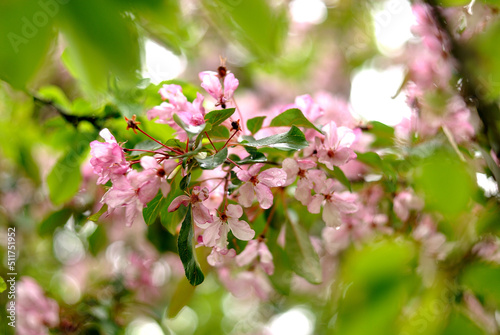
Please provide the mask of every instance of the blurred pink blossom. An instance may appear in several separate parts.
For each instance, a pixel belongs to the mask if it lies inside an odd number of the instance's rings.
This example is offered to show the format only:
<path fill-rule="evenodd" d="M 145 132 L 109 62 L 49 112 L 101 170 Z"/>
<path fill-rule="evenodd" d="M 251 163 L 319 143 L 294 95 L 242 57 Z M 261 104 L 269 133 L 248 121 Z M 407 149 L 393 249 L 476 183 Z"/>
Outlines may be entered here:
<path fill-rule="evenodd" d="M 45 296 L 42 289 L 35 280 L 30 277 L 22 277 L 17 284 L 16 308 L 18 316 L 17 330 L 16 334 L 21 335 L 49 335 L 48 328 L 56 327 L 59 323 L 59 307 L 56 301 Z"/>

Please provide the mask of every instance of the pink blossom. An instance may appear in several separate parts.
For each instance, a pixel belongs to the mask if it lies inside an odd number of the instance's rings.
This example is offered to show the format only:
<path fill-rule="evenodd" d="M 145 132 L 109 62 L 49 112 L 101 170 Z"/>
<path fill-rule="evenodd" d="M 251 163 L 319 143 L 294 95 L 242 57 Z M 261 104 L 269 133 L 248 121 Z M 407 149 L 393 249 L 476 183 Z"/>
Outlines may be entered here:
<path fill-rule="evenodd" d="M 323 115 L 323 110 L 320 105 L 316 103 L 310 95 L 306 94 L 305 95 L 297 96 L 295 99 L 294 104 L 290 104 L 283 107 L 281 113 L 289 109 L 295 108 L 300 109 L 306 118 L 311 122 L 316 120 Z"/>
<path fill-rule="evenodd" d="M 259 239 L 249 241 L 246 247 L 241 253 L 236 256 L 236 264 L 241 267 L 248 265 L 252 263 L 258 258 L 258 263 L 262 268 L 268 275 L 272 275 L 274 272 L 274 268 L 273 257 L 268 248 L 266 244 L 260 239 Z"/>
<path fill-rule="evenodd" d="M 237 172 L 237 177 L 246 183 L 239 188 L 239 202 L 245 207 L 250 207 L 256 194 L 260 206 L 264 209 L 270 208 L 273 203 L 273 195 L 269 187 L 280 187 L 285 184 L 287 177 L 286 172 L 281 169 L 276 168 L 272 168 L 264 171 L 259 174 L 260 169 L 265 165 L 261 163 L 252 165 L 248 170 L 241 170 Z"/>
<path fill-rule="evenodd" d="M 357 197 L 356 195 L 346 191 L 342 192 L 339 184 L 332 179 L 327 179 L 324 185 L 320 185 L 315 187 L 316 194 L 312 197 L 312 201 L 307 205 L 309 212 L 317 214 L 321 212 L 321 207 L 323 204 L 323 210 L 322 217 L 327 226 L 332 227 L 341 226 L 341 213 L 353 213 L 357 211 L 358 207 L 356 203 Z"/>
<path fill-rule="evenodd" d="M 447 106 L 448 114 L 447 112 L 442 121 L 442 126 L 447 128 L 452 134 L 454 138 L 457 143 L 462 143 L 469 140 L 474 136 L 475 132 L 474 128 L 470 122 L 470 110 L 466 105 L 464 101 L 460 96 L 456 95 L 449 100 Z"/>
<path fill-rule="evenodd" d="M 56 301 L 45 296 L 42 289 L 35 280 L 30 277 L 22 277 L 17 284 L 16 308 L 18 316 L 17 330 L 16 334 L 23 335 L 44 335 L 49 334 L 48 329 L 59 325 L 59 307 Z"/>
<path fill-rule="evenodd" d="M 296 199 L 300 201 L 303 205 L 307 206 L 312 199 L 311 192 L 315 184 L 320 185 L 326 180 L 326 176 L 323 171 L 312 169 L 316 167 L 316 163 L 310 160 L 296 160 L 291 158 L 287 158 L 282 162 L 283 169 L 287 175 L 287 179 L 284 186 L 287 186 L 291 184 L 299 177 L 295 194 Z"/>
<path fill-rule="evenodd" d="M 255 232 L 251 228 L 248 223 L 239 219 L 243 214 L 242 206 L 229 204 L 226 210 L 213 220 L 213 222 L 208 222 L 204 224 L 198 224 L 199 227 L 205 230 L 203 234 L 203 244 L 210 247 L 216 246 L 221 250 L 226 249 L 228 244 L 227 235 L 230 229 L 235 237 L 241 240 L 250 240 L 255 236 Z"/>
<path fill-rule="evenodd" d="M 140 161 L 144 171 L 150 175 L 148 186 L 152 189 L 156 189 L 156 193 L 160 189 L 161 189 L 163 196 L 166 197 L 170 191 L 171 187 L 167 180 L 167 178 L 179 164 L 174 159 L 164 159 L 161 165 L 158 163 L 156 158 L 151 156 L 143 156 Z"/>
<path fill-rule="evenodd" d="M 183 195 L 179 196 L 174 199 L 168 208 L 168 212 L 172 212 L 176 210 L 182 205 L 187 206 L 192 203 L 193 218 L 196 224 L 201 227 L 206 223 L 213 223 L 213 218 L 208 208 L 201 203 L 209 198 L 209 193 L 206 187 L 202 188 L 199 186 L 195 186 L 192 191 L 191 196 Z"/>
<path fill-rule="evenodd" d="M 198 127 L 204 124 L 205 122 L 204 118 L 205 112 L 203 105 L 204 97 L 198 92 L 196 98 L 191 104 L 182 93 L 182 88 L 178 85 L 164 85 L 159 92 L 164 100 L 168 100 L 170 102 L 164 102 L 148 111 L 147 114 L 149 121 L 158 117 L 157 123 L 167 124 L 172 128 L 176 130 L 178 138 L 182 141 L 187 139 L 187 135 L 173 119 L 173 115 L 175 114 L 188 126 Z"/>
<path fill-rule="evenodd" d="M 326 165 L 332 171 L 334 166 L 339 166 L 344 164 L 357 157 L 353 150 L 350 148 L 356 138 L 356 136 L 352 130 L 346 127 L 339 127 L 332 121 L 326 126 L 325 133 L 325 139 L 321 145 L 317 145 L 318 151 L 317 155 L 318 157 L 318 161 Z"/>
<path fill-rule="evenodd" d="M 261 300 L 265 300 L 269 299 L 269 296 L 273 290 L 268 278 L 262 271 L 246 271 L 240 272 L 232 276 L 230 270 L 225 267 L 221 267 L 218 272 L 220 281 L 233 295 L 239 298 L 244 298 L 254 294 Z"/>
<path fill-rule="evenodd" d="M 422 209 L 424 205 L 423 201 L 419 198 L 411 191 L 403 191 L 398 193 L 394 199 L 394 204 L 393 209 L 397 216 L 403 221 L 407 221 L 411 210 L 417 210 L 417 211 Z"/>
<path fill-rule="evenodd" d="M 322 91 L 316 94 L 314 98 L 320 107 L 324 112 L 320 119 L 319 118 L 320 123 L 325 124 L 330 121 L 334 121 L 337 126 L 343 126 L 353 129 L 358 123 L 353 116 L 351 110 L 352 108 L 348 102 L 343 98 L 338 96 L 334 96 L 329 93 L 330 92 Z"/>
<path fill-rule="evenodd" d="M 187 109 L 188 100 L 184 95 L 182 91 L 182 87 L 180 85 L 170 84 L 165 84 L 160 89 L 158 93 L 160 94 L 163 100 L 168 100 L 171 105 L 177 110 L 183 110 Z"/>
<path fill-rule="evenodd" d="M 216 267 L 222 266 L 230 262 L 234 259 L 236 255 L 236 251 L 233 249 L 229 249 L 229 250 L 225 248 L 222 249 L 216 246 L 214 247 L 213 247 L 211 252 L 209 256 L 207 256 L 207 261 L 209 265 Z"/>
<path fill-rule="evenodd" d="M 234 92 L 237 88 L 239 84 L 239 82 L 231 72 L 227 74 L 224 79 L 224 87 L 222 87 L 220 80 L 217 73 L 210 71 L 206 71 L 199 73 L 199 77 L 202 82 L 201 87 L 203 87 L 211 96 L 217 100 L 217 105 L 221 105 L 224 109 L 226 104 L 226 103 L 232 99 Z"/>
<path fill-rule="evenodd" d="M 154 183 L 151 182 L 149 171 L 144 171 L 140 172 L 133 170 L 126 175 L 120 175 L 112 178 L 113 185 L 102 198 L 101 202 L 107 204 L 110 209 L 108 212 L 120 207 L 125 207 L 126 226 L 131 226 L 137 217 L 142 217 L 141 213 L 145 205 L 153 199 L 158 191 Z"/>
<path fill-rule="evenodd" d="M 450 251 L 451 251 L 452 247 L 451 245 L 446 243 L 446 237 L 441 233 L 437 231 L 437 228 L 431 217 L 429 215 L 425 215 L 420 221 L 414 230 L 412 236 L 418 241 L 422 242 L 423 249 L 426 253 L 434 257 L 439 260 L 443 260 Z"/>
<path fill-rule="evenodd" d="M 97 182 L 97 184 L 105 184 L 113 174 L 123 174 L 127 172 L 129 168 L 129 165 L 125 158 L 125 155 L 123 150 L 117 142 L 115 138 L 106 127 L 99 132 L 100 136 L 104 138 L 106 142 L 92 141 L 90 144 L 92 157 L 90 163 L 93 167 L 94 173 L 99 175 Z"/>

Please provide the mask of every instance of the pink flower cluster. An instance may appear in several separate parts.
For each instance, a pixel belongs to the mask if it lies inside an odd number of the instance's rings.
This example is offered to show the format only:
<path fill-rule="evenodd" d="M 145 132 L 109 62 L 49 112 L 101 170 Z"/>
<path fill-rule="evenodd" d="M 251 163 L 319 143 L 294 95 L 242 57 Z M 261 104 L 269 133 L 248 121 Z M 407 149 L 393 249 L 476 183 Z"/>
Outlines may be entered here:
<path fill-rule="evenodd" d="M 234 281 L 242 281 L 254 287 L 256 294 L 262 297 L 267 296 L 269 284 L 262 274 L 274 274 L 273 256 L 266 244 L 265 232 L 255 238 L 256 233 L 249 223 L 259 211 L 270 209 L 274 205 L 276 192 L 285 193 L 285 187 L 295 187 L 295 198 L 313 214 L 321 213 L 326 226 L 335 229 L 349 229 L 344 223 L 351 221 L 360 208 L 357 194 L 348 191 L 330 175 L 331 171 L 352 162 L 357 156 L 353 149 L 360 138 L 361 134 L 345 103 L 339 107 L 331 106 L 337 102 L 325 96 L 329 122 L 321 131 L 303 128 L 310 145 L 294 157 L 275 163 L 279 167 L 268 167 L 262 162 L 239 165 L 229 159 L 235 155 L 243 159 L 247 153 L 239 147 L 241 143 L 229 141 L 242 129 L 231 124 L 230 132 L 234 132 L 224 145 L 232 156 L 227 158 L 233 165 L 223 164 L 212 170 L 204 171 L 201 180 L 184 185 L 185 194 L 177 196 L 168 206 L 169 213 L 178 210 L 180 206 L 191 207 L 197 245 L 213 248 L 207 260 L 213 266 L 217 267 L 222 281 L 236 291 L 240 288 Z M 189 144 L 192 140 L 173 119 L 176 114 L 184 124 L 182 128 L 203 126 L 205 119 L 204 97 L 199 93 L 193 102 L 188 101 L 180 86 L 171 84 L 161 86 L 159 93 L 165 102 L 147 112 L 148 119 L 168 125 L 177 130 L 177 140 L 187 142 L 185 149 L 168 147 L 150 136 L 137 126 L 135 119 L 128 121 L 128 127 L 137 130 L 164 146 L 161 150 L 149 151 L 140 158 L 127 161 L 125 151 L 106 128 L 100 134 L 107 142 L 93 141 L 91 164 L 101 184 L 111 181 L 112 185 L 100 201 L 108 206 L 108 214 L 118 209 L 124 209 L 127 227 L 142 217 L 141 212 L 159 192 L 165 197 L 170 193 L 174 175 L 178 173 L 185 177 L 191 172 L 193 162 L 208 156 L 208 152 L 213 148 L 212 155 L 219 152 L 211 139 L 206 145 L 205 153 L 191 154 Z M 215 105 L 224 108 L 234 100 L 234 93 L 239 83 L 233 74 L 225 70 L 218 73 L 209 71 L 200 73 L 201 86 L 215 99 Z M 283 111 L 290 108 L 298 108 L 309 121 L 316 122 L 325 118 L 325 110 L 307 94 L 296 98 L 294 104 L 276 109 Z M 237 253 L 227 236 L 248 242 L 243 250 Z M 263 132 L 269 136 L 280 132 L 266 120 Z M 251 269 L 233 276 L 227 274 L 227 270 L 234 267 Z M 358 215 L 368 217 L 373 213 L 365 210 Z M 228 186 L 232 186 L 233 192 L 228 193 Z M 239 120 L 243 125 L 247 120 Z M 140 168 L 132 168 L 136 163 Z M 371 222 L 378 221 L 370 217 Z"/>

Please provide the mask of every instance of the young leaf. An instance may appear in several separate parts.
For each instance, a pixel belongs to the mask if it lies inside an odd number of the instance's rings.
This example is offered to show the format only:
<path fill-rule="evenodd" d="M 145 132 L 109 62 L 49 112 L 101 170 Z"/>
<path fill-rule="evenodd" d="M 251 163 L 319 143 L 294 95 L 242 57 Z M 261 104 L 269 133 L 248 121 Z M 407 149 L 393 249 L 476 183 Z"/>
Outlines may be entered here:
<path fill-rule="evenodd" d="M 305 127 L 314 129 L 320 133 L 323 133 L 315 126 L 303 115 L 302 111 L 296 108 L 294 108 L 285 111 L 274 118 L 271 122 L 270 126 L 273 127 L 288 126 L 292 125 Z"/>
<path fill-rule="evenodd" d="M 87 218 L 90 221 L 97 222 L 100 218 L 108 209 L 108 205 L 106 204 L 104 204 L 100 209 L 99 211 L 93 214 Z"/>
<path fill-rule="evenodd" d="M 304 135 L 300 129 L 293 125 L 288 132 L 267 137 L 263 138 L 259 140 L 252 141 L 242 142 L 243 145 L 253 147 L 259 147 L 266 146 L 275 148 L 281 150 L 290 151 L 303 149 L 309 145 Z"/>
<path fill-rule="evenodd" d="M 247 123 L 247 129 L 253 134 L 254 134 L 260 130 L 262 126 L 263 122 L 266 117 L 267 116 L 259 116 L 261 117 L 256 117 L 248 120 Z"/>
<path fill-rule="evenodd" d="M 70 200 L 78 190 L 82 179 L 80 170 L 80 166 L 87 152 L 87 147 L 83 148 L 79 147 L 78 148 L 71 150 L 57 162 L 47 177 L 47 183 L 49 188 L 50 198 L 54 204 L 58 205 Z"/>
<path fill-rule="evenodd" d="M 179 185 L 181 190 L 186 190 L 188 187 L 190 183 L 191 179 L 191 173 L 188 173 L 187 175 L 182 178 Z"/>
<path fill-rule="evenodd" d="M 147 225 L 150 225 L 154 223 L 160 212 L 160 211 L 165 204 L 165 199 L 161 191 L 160 190 L 153 200 L 151 200 L 143 210 L 143 216 L 145 221 Z"/>
<path fill-rule="evenodd" d="M 231 116 L 232 116 L 235 111 L 235 108 L 228 108 L 230 109 L 216 110 L 212 111 L 208 113 L 205 116 L 205 122 L 211 124 L 212 127 L 220 125 L 223 122 Z"/>
<path fill-rule="evenodd" d="M 313 284 L 319 284 L 322 280 L 322 273 L 319 258 L 310 241 L 308 232 L 296 222 L 292 222 L 291 220 L 286 220 L 285 243 L 285 251 L 288 256 L 292 270 L 297 274 Z"/>
<path fill-rule="evenodd" d="M 214 169 L 224 163 L 225 160 L 227 159 L 228 153 L 227 147 L 226 147 L 215 154 L 204 159 L 200 159 L 196 158 L 202 170 L 203 169 Z"/>
<path fill-rule="evenodd" d="M 205 280 L 196 257 L 194 245 L 194 233 L 192 215 L 192 208 L 189 204 L 185 218 L 182 224 L 178 239 L 178 249 L 179 255 L 184 267 L 186 277 L 191 285 L 195 286 L 200 284 Z"/>
<path fill-rule="evenodd" d="M 212 128 L 211 130 L 207 132 L 211 139 L 215 138 L 226 139 L 230 137 L 230 133 L 228 129 L 224 126 L 219 126 L 221 125 L 213 127 Z"/>

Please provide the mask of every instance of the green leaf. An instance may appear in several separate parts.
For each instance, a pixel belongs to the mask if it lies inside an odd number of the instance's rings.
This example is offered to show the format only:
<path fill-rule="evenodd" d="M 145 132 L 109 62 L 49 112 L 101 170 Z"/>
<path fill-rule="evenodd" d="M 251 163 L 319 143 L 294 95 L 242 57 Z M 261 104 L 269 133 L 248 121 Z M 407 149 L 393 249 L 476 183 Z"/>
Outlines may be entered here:
<path fill-rule="evenodd" d="M 88 0 L 86 1 L 70 1 L 61 7 L 61 15 L 58 15 L 60 27 L 68 47 L 63 54 L 63 61 L 73 76 L 96 89 L 103 90 L 109 87 L 111 77 L 120 79 L 120 85 L 134 86 L 137 81 L 137 74 L 140 69 L 140 52 L 139 39 L 136 27 L 129 16 L 121 13 L 118 5 L 111 1 Z"/>
<path fill-rule="evenodd" d="M 293 273 L 290 269 L 290 262 L 284 249 L 280 247 L 277 243 L 269 243 L 269 249 L 273 256 L 273 261 L 275 265 L 275 269 L 273 275 L 269 276 L 270 281 L 278 292 L 284 295 L 290 295 L 291 282 L 293 277 Z"/>
<path fill-rule="evenodd" d="M 222 139 L 226 139 L 230 137 L 230 133 L 228 129 L 224 126 L 219 126 L 221 125 L 213 127 L 212 128 L 211 130 L 207 132 L 210 138 L 212 139 L 217 138 Z"/>
<path fill-rule="evenodd" d="M 230 109 L 215 110 L 210 112 L 205 115 L 205 122 L 211 124 L 212 127 L 220 125 L 223 122 L 234 114 L 235 110 L 235 108 L 228 108 Z"/>
<path fill-rule="evenodd" d="M 319 257 L 312 245 L 307 231 L 298 223 L 291 220 L 286 220 L 285 243 L 285 251 L 288 256 L 292 270 L 298 275 L 302 277 L 311 283 L 318 284 L 322 282 L 322 273 L 321 266 L 319 262 Z"/>
<path fill-rule="evenodd" d="M 87 218 L 90 221 L 97 222 L 100 218 L 108 209 L 108 205 L 107 204 L 103 204 L 105 205 L 102 205 L 98 212 L 97 212 L 93 214 Z"/>
<path fill-rule="evenodd" d="M 278 127 L 285 126 L 287 127 L 292 125 L 305 127 L 314 129 L 320 133 L 323 133 L 315 126 L 303 115 L 302 111 L 296 108 L 292 108 L 280 114 L 274 118 L 271 122 L 270 127 Z"/>
<path fill-rule="evenodd" d="M 264 120 L 267 117 L 265 116 L 259 116 L 261 117 L 256 117 L 248 120 L 247 123 L 247 129 L 253 134 L 257 133 L 261 128 Z"/>
<path fill-rule="evenodd" d="M 98 225 L 98 226 L 91 236 L 90 234 L 88 239 L 89 247 L 89 251 L 90 251 L 92 255 L 97 256 L 100 251 L 105 250 L 108 244 L 107 236 L 105 227 L 102 225 Z"/>
<path fill-rule="evenodd" d="M 194 293 L 196 286 L 190 285 L 190 282 L 186 278 L 182 278 L 178 284 L 174 292 L 167 310 L 167 318 L 174 318 L 180 311 L 183 307 L 187 305 Z"/>
<path fill-rule="evenodd" d="M 0 293 L 4 292 L 7 288 L 7 286 L 3 278 L 0 275 Z"/>
<path fill-rule="evenodd" d="M 64 225 L 69 219 L 73 213 L 71 209 L 67 208 L 64 208 L 51 214 L 45 219 L 42 222 L 39 227 L 38 231 L 41 236 L 50 235 L 54 232 L 56 228 Z"/>
<path fill-rule="evenodd" d="M 309 145 L 304 135 L 300 129 L 293 125 L 288 132 L 280 134 L 270 136 L 259 140 L 243 142 L 241 143 L 245 146 L 256 147 L 265 147 L 263 146 L 272 147 L 281 150 L 290 151 L 303 149 Z"/>
<path fill-rule="evenodd" d="M 187 175 L 182 178 L 179 185 L 181 190 L 185 191 L 188 188 L 191 181 L 191 173 L 188 173 Z"/>
<path fill-rule="evenodd" d="M 153 224 L 160 213 L 160 211 L 162 208 L 166 203 L 165 199 L 162 194 L 161 190 L 160 190 L 153 200 L 151 200 L 143 210 L 143 216 L 145 221 L 147 225 L 149 225 Z"/>
<path fill-rule="evenodd" d="M 335 166 L 334 167 L 333 172 L 333 176 L 341 183 L 351 192 L 352 192 L 351 184 L 349 180 L 345 175 L 343 171 L 339 167 Z"/>
<path fill-rule="evenodd" d="M 163 226 L 173 235 L 177 234 L 176 228 L 183 220 L 185 216 L 186 212 L 186 207 L 180 206 L 177 211 L 171 212 L 168 211 L 168 207 L 177 196 L 184 195 L 184 192 L 180 188 L 180 182 L 182 178 L 183 178 L 179 172 L 171 183 L 171 189 L 169 193 L 165 199 L 165 203 L 163 207 L 160 212 L 160 219 Z"/>
<path fill-rule="evenodd" d="M 255 153 L 248 156 L 241 160 L 236 160 L 236 163 L 240 165 L 244 164 L 259 163 L 267 162 L 267 158 L 263 153 L 259 152 L 256 151 Z"/>
<path fill-rule="evenodd" d="M 186 216 L 182 224 L 178 239 L 178 247 L 179 255 L 184 267 L 186 277 L 191 285 L 195 286 L 200 284 L 204 281 L 204 277 L 196 257 L 194 245 L 194 232 L 192 216 L 192 208 L 190 203 L 187 211 Z"/>
<path fill-rule="evenodd" d="M 183 220 L 186 214 L 187 208 L 181 205 L 176 211 L 172 212 L 168 212 L 168 205 L 165 205 L 160 212 L 160 217 L 162 225 L 173 235 L 177 234 L 176 230 L 178 226 Z"/>
<path fill-rule="evenodd" d="M 485 331 L 478 327 L 476 323 L 474 322 L 461 311 L 455 310 L 450 316 L 448 324 L 444 330 L 440 335 L 455 335 L 459 334 L 468 335 L 482 335 L 487 334 Z"/>
<path fill-rule="evenodd" d="M 61 204 L 71 199 L 78 190 L 82 179 L 80 170 L 80 166 L 88 151 L 88 145 L 84 146 L 80 145 L 68 152 L 61 158 L 57 162 L 47 177 L 50 199 L 56 205 Z"/>
<path fill-rule="evenodd" d="M 460 283 L 471 289 L 476 295 L 482 296 L 484 300 L 491 303 L 496 306 L 496 309 L 500 308 L 500 287 L 498 284 L 500 281 L 500 267 L 484 263 L 474 263 L 464 269 L 463 273 L 460 278 Z"/>
<path fill-rule="evenodd" d="M 208 169 L 212 170 L 224 163 L 224 162 L 227 158 L 228 154 L 228 150 L 226 146 L 225 148 L 221 150 L 215 154 L 204 159 L 200 159 L 196 158 L 199 164 L 201 169 L 205 169 L 206 170 Z"/>
<path fill-rule="evenodd" d="M 386 125 L 380 122 L 374 121 L 370 121 L 368 128 L 368 132 L 374 135 L 376 140 L 372 143 L 372 147 L 389 147 L 394 145 L 394 128 Z"/>
<path fill-rule="evenodd" d="M 469 173 L 466 165 L 453 155 L 446 153 L 438 153 L 423 160 L 415 170 L 415 186 L 416 190 L 424 195 L 426 207 L 429 209 L 438 211 L 444 215 L 453 217 L 468 210 L 470 203 L 471 195 L 475 188 L 475 182 Z"/>
<path fill-rule="evenodd" d="M 66 96 L 62 89 L 60 87 L 52 85 L 48 85 L 43 87 L 39 89 L 38 94 L 39 97 L 47 101 L 49 101 L 55 105 L 68 112 L 71 108 L 72 104 Z"/>
<path fill-rule="evenodd" d="M 11 84 L 15 89 L 25 89 L 26 85 L 33 79 L 37 71 L 41 66 L 55 40 L 57 34 L 53 27 L 54 18 L 61 7 L 57 1 L 52 3 L 56 6 L 52 9 L 47 10 L 35 0 L 20 0 L 16 1 L 0 1 L 0 29 L 3 33 L 0 36 L 0 79 L 4 80 Z"/>
<path fill-rule="evenodd" d="M 397 180 L 397 176 L 396 172 L 392 166 L 388 163 L 383 160 L 377 153 L 373 152 L 368 152 L 362 153 L 356 152 L 357 156 L 357 160 L 368 165 L 380 170 L 384 174 L 388 177 L 391 182 L 395 184 Z"/>
<path fill-rule="evenodd" d="M 241 1 L 215 0 L 203 0 L 202 3 L 210 17 L 212 21 L 229 41 L 238 41 L 260 61 L 272 61 L 276 60 L 280 53 L 282 44 L 287 30 L 287 14 L 283 7 L 279 6 L 271 6 L 269 1 L 263 0 Z"/>

